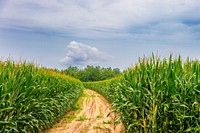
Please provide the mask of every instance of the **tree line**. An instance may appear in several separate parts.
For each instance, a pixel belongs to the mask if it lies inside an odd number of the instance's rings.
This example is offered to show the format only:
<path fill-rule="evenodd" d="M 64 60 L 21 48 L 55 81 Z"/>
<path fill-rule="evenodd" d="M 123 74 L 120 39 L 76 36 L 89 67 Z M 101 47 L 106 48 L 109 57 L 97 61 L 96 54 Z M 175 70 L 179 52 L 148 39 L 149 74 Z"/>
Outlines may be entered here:
<path fill-rule="evenodd" d="M 88 65 L 87 67 L 83 69 L 79 69 L 75 66 L 70 66 L 67 68 L 63 70 L 60 71 L 65 74 L 73 77 L 80 80 L 80 81 L 84 82 L 99 81 L 112 78 L 121 74 L 121 73 L 119 68 L 115 68 L 113 69 L 110 67 L 106 68 L 102 67 L 102 68 L 99 66 L 92 66 Z"/>

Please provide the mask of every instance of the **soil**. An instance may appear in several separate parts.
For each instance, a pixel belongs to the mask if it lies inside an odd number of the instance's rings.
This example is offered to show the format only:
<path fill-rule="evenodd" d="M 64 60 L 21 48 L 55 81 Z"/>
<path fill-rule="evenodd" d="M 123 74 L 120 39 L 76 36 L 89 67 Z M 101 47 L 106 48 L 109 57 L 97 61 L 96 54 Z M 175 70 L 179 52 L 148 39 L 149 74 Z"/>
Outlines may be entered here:
<path fill-rule="evenodd" d="M 123 132 L 124 128 L 123 124 L 122 123 L 118 124 L 115 128 L 114 123 L 114 117 L 115 117 L 114 113 L 112 113 L 108 116 L 107 116 L 112 110 L 111 106 L 107 100 L 102 96 L 96 92 L 88 89 L 86 89 L 83 94 L 78 101 L 75 107 L 75 110 L 73 111 L 68 112 L 60 122 L 56 124 L 50 129 L 44 132 L 45 133 L 119 133 Z"/>

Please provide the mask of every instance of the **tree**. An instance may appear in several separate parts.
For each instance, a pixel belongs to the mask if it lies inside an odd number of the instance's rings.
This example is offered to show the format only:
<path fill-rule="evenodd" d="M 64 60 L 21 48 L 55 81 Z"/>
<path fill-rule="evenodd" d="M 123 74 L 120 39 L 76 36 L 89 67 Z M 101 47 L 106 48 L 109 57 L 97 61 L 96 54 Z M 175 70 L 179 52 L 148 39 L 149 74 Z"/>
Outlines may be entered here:
<path fill-rule="evenodd" d="M 79 69 L 75 66 L 74 67 L 70 66 L 68 68 L 62 71 L 64 74 L 71 76 L 75 78 L 78 78 Z"/>
<path fill-rule="evenodd" d="M 64 70 L 62 70 L 62 74 L 63 73 L 67 75 L 71 76 L 80 80 L 84 82 L 94 81 L 98 81 L 112 78 L 121 74 L 120 69 L 118 68 L 112 69 L 111 67 L 107 68 L 101 68 L 100 66 L 96 66 L 96 67 L 88 65 L 86 68 L 82 69 L 78 69 L 76 66 L 74 67 L 71 66 Z"/>

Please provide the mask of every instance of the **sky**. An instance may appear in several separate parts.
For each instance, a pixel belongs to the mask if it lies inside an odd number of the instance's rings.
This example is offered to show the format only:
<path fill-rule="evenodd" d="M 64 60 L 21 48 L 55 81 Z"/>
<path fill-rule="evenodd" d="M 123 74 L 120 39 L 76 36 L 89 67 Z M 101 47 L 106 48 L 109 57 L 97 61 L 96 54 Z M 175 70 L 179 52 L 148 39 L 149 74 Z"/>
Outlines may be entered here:
<path fill-rule="evenodd" d="M 153 52 L 162 58 L 167 57 L 172 53 L 175 56 L 181 55 L 183 59 L 189 57 L 193 59 L 200 59 L 200 0 L 141 0 L 39 0 L 0 0 L 0 60 L 10 59 L 15 60 L 25 60 L 49 68 L 64 69 L 70 66 L 78 66 L 80 69 L 90 65 L 105 67 L 119 68 L 123 70 L 137 63 L 139 57 L 150 56 Z"/>

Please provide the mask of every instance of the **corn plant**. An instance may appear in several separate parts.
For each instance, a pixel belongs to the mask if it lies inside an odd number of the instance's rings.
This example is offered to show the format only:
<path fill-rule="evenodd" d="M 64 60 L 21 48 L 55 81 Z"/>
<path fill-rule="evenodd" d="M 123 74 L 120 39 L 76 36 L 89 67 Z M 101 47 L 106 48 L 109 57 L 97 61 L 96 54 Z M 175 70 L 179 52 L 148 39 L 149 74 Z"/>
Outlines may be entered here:
<path fill-rule="evenodd" d="M 200 132 L 200 79 L 199 75 L 200 69 L 200 61 L 192 61 L 188 59 L 184 62 L 182 60 L 180 56 L 177 58 L 173 59 L 172 54 L 167 61 L 167 59 L 161 59 L 152 55 L 152 57 L 147 58 L 145 57 L 140 59 L 138 64 L 134 67 L 129 69 L 124 73 L 124 77 L 125 81 L 119 85 L 113 105 L 116 110 L 114 111 L 120 114 L 120 118 L 126 128 L 126 132 L 142 132 L 146 133 L 150 132 L 154 133 L 159 132 L 163 132 L 167 133 L 172 132 Z"/>
<path fill-rule="evenodd" d="M 59 120 L 59 118 L 65 114 L 65 112 L 69 110 L 76 101 L 83 91 L 83 87 L 82 83 L 78 80 L 63 75 L 49 69 L 40 68 L 35 65 L 24 62 L 15 63 L 12 61 L 6 61 L 4 62 L 0 62 L 0 132 L 8 132 L 13 133 L 18 132 L 22 133 L 31 132 L 40 132 L 43 130 L 52 126 L 52 124 Z"/>
<path fill-rule="evenodd" d="M 85 88 L 91 89 L 96 91 L 104 96 L 108 101 L 112 103 L 114 101 L 116 93 L 116 88 L 117 88 L 120 81 L 124 79 L 123 78 L 122 76 L 120 76 L 110 79 L 101 81 L 91 82 L 83 82 Z"/>
<path fill-rule="evenodd" d="M 195 61 L 188 59 L 184 63 L 180 56 L 174 59 L 171 54 L 168 60 L 167 58 L 161 59 L 153 55 L 149 58 L 145 57 L 139 59 L 139 63 L 133 67 L 128 69 L 124 72 L 123 77 L 117 77 L 110 80 L 104 80 L 106 81 L 84 83 L 84 86 L 87 88 L 93 89 L 105 96 L 112 104 L 114 108 L 114 112 L 119 115 L 119 119 L 117 119 L 115 123 L 122 121 L 125 127 L 125 132 L 131 133 L 134 132 L 155 133 L 160 132 L 170 133 L 179 132 L 200 132 L 200 63 L 199 61 Z"/>

